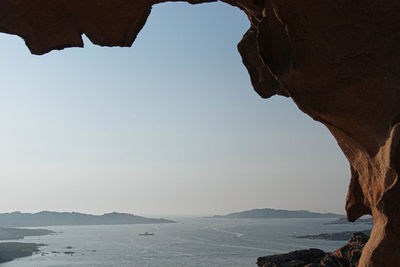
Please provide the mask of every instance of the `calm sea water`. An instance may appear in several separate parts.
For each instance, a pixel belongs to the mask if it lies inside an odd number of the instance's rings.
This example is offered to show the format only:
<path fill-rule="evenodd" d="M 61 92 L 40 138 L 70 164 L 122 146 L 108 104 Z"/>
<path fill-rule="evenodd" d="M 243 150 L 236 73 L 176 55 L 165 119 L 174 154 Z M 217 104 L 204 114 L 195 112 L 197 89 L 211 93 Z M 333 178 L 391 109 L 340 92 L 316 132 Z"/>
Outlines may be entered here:
<path fill-rule="evenodd" d="M 218 267 L 225 266 L 236 267 L 255 266 L 257 257 L 313 247 L 322 249 L 326 251 L 333 251 L 347 242 L 343 241 L 311 240 L 292 238 L 293 235 L 317 234 L 327 232 L 369 229 L 368 225 L 339 225 L 325 224 L 332 219 L 186 219 L 177 219 L 178 223 L 166 224 L 95 226 L 70 226 L 42 227 L 56 232 L 58 234 L 38 237 L 30 237 L 20 241 L 48 244 L 41 248 L 41 252 L 31 257 L 18 259 L 1 265 L 2 267 L 47 266 L 134 266 L 142 267 L 153 266 L 197 266 Z M 138 236 L 145 231 L 152 232 L 155 236 Z M 73 255 L 63 254 L 68 251 L 73 251 Z"/>

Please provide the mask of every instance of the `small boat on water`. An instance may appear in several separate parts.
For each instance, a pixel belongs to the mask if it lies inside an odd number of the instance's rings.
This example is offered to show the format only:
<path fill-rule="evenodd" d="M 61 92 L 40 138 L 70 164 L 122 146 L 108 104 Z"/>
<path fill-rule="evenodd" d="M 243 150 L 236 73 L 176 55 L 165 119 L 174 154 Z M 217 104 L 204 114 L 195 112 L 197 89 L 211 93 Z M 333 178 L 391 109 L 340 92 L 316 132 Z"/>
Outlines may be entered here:
<path fill-rule="evenodd" d="M 155 233 L 150 233 L 146 231 L 145 233 L 139 233 L 139 236 L 153 236 L 154 234 Z"/>

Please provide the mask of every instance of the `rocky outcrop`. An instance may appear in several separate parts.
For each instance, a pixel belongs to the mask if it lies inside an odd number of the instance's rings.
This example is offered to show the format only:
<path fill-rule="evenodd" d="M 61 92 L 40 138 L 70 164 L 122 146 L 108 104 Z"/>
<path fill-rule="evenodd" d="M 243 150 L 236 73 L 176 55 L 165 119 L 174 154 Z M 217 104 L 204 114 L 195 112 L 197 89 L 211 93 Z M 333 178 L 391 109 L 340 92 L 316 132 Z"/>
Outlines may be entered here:
<path fill-rule="evenodd" d="M 39 248 L 44 244 L 29 243 L 7 242 L 1 242 L 0 245 L 0 263 L 11 261 L 18 258 L 32 256 L 34 253 L 39 252 Z"/>
<path fill-rule="evenodd" d="M 325 253 L 324 251 L 317 249 L 300 250 L 284 254 L 275 255 L 258 258 L 257 265 L 260 267 L 321 267 L 357 267 L 363 247 L 368 240 L 368 236 L 362 233 L 356 233 L 349 241 L 346 245 L 332 253 Z"/>
<path fill-rule="evenodd" d="M 319 249 L 312 248 L 310 249 L 293 251 L 285 254 L 280 254 L 258 258 L 257 263 L 258 267 L 302 267 L 309 264 L 314 263 L 318 263 L 325 257 L 326 253 Z"/>
<path fill-rule="evenodd" d="M 258 267 L 302 267 L 306 265 L 314 263 L 318 263 L 325 257 L 326 253 L 319 249 L 312 248 L 310 249 L 293 251 L 285 254 L 280 254 L 258 258 L 257 263 Z"/>
<path fill-rule="evenodd" d="M 319 265 L 311 265 L 307 267 L 325 266 L 340 267 L 354 267 L 358 266 L 362 251 L 369 238 L 368 236 L 363 233 L 356 233 L 349 241 L 348 243 L 341 248 L 330 254 L 327 254 L 322 260 Z"/>
<path fill-rule="evenodd" d="M 331 1 L 323 0 L 225 0 L 224 2 L 238 7 L 246 13 L 251 23 L 251 28 L 244 36 L 238 47 L 249 73 L 253 87 L 263 98 L 278 94 L 291 97 L 300 109 L 314 119 L 326 125 L 350 162 L 352 175 L 349 188 L 346 207 L 348 220 L 353 221 L 365 214 L 373 215 L 374 227 L 370 239 L 363 252 L 359 266 L 400 266 L 400 187 L 398 179 L 400 168 L 400 151 L 398 146 L 400 138 L 400 51 L 400 1 L 390 0 L 356 0 L 352 1 L 338 0 Z M 42 54 L 51 50 L 74 46 L 83 46 L 81 35 L 85 34 L 94 44 L 110 46 L 130 46 L 145 22 L 151 10 L 151 6 L 164 0 L 14 0 L 1 0 L 0 5 L 0 31 L 21 36 L 33 54 Z M 190 3 L 212 2 L 212 0 L 186 0 Z"/>

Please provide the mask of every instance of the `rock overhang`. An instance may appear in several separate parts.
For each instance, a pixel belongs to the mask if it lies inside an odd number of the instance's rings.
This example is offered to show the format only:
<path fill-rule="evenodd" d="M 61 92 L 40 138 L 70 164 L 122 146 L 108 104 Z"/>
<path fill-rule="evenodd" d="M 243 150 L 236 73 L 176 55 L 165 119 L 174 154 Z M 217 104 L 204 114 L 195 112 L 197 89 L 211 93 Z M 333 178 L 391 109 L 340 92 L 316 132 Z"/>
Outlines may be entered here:
<path fill-rule="evenodd" d="M 354 220 L 365 214 L 373 214 L 375 226 L 360 262 L 360 266 L 393 266 L 400 265 L 399 249 L 400 235 L 398 208 L 400 208 L 400 189 L 398 183 L 398 175 L 400 168 L 399 138 L 400 96 L 400 54 L 398 50 L 400 43 L 400 3 L 396 1 L 346 1 L 342 0 L 332 1 L 308 0 L 291 1 L 283 0 L 225 0 L 228 4 L 238 7 L 246 13 L 251 23 L 250 28 L 238 46 L 244 64 L 248 69 L 253 87 L 264 99 L 276 94 L 291 97 L 300 109 L 314 119 L 321 122 L 331 131 L 350 163 L 352 173 L 346 207 L 349 219 Z M 166 1 L 133 0 L 2 0 L 0 4 L 0 32 L 18 35 L 22 37 L 33 54 L 41 55 L 55 49 L 83 46 L 82 35 L 84 34 L 95 44 L 103 46 L 131 46 L 150 13 L 152 5 Z M 200 1 L 185 1 L 192 4 L 215 2 L 210 0 Z"/>

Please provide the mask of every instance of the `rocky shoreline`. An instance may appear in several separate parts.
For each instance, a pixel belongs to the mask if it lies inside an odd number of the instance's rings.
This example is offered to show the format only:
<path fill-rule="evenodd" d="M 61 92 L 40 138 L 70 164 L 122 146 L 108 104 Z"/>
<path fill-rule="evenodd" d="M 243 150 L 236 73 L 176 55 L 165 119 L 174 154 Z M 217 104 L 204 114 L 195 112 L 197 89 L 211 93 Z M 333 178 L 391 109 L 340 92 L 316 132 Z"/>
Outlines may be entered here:
<path fill-rule="evenodd" d="M 44 244 L 29 243 L 11 242 L 3 242 L 5 243 L 0 243 L 0 263 L 11 261 L 18 258 L 32 256 L 34 253 L 39 252 L 39 247 L 44 246 Z"/>
<path fill-rule="evenodd" d="M 259 267 L 326 267 L 356 267 L 360 258 L 362 250 L 369 238 L 366 234 L 359 232 L 352 237 L 346 245 L 332 253 L 328 253 L 321 250 L 313 248 L 304 250 L 299 250 L 283 254 L 279 254 L 258 258 L 257 263 Z"/>
<path fill-rule="evenodd" d="M 306 239 L 315 239 L 334 240 L 348 240 L 356 234 L 360 232 L 368 236 L 370 236 L 371 230 L 367 229 L 366 230 L 354 231 L 335 232 L 329 233 L 323 233 L 316 235 L 308 235 L 298 236 L 294 236 L 295 238 Z"/>
<path fill-rule="evenodd" d="M 39 252 L 39 248 L 46 245 L 42 244 L 32 243 L 10 242 L 0 242 L 0 263 L 11 261 L 18 258 L 31 256 L 35 253 Z M 22 239 L 27 236 L 39 236 L 51 234 L 54 234 L 54 232 L 49 230 L 43 229 L 33 229 L 11 228 L 0 228 L 0 240 L 17 240 Z"/>
<path fill-rule="evenodd" d="M 22 239 L 27 236 L 41 236 L 45 235 L 54 234 L 55 232 L 45 229 L 33 229 L 13 228 L 6 228 L 2 227 L 4 228 L 0 228 L 0 240 L 15 240 Z"/>
<path fill-rule="evenodd" d="M 332 224 L 362 224 L 373 225 L 373 221 L 372 217 L 365 218 L 361 219 L 362 218 L 355 220 L 357 221 L 353 222 L 348 221 L 347 217 L 342 217 L 328 223 L 326 223 L 327 225 Z"/>

